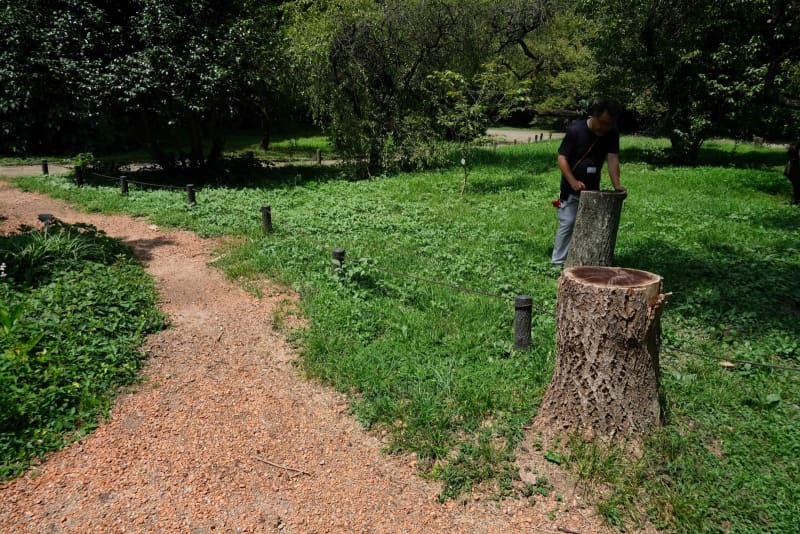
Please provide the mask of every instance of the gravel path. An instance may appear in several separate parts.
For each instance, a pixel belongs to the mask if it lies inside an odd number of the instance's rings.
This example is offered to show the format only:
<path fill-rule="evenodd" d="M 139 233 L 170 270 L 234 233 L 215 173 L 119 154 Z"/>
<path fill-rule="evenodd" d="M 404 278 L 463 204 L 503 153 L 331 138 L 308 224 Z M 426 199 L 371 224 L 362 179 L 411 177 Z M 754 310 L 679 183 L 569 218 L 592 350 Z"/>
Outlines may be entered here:
<path fill-rule="evenodd" d="M 486 132 L 488 136 L 492 137 L 503 143 L 517 143 L 522 144 L 534 142 L 541 137 L 542 140 L 559 139 L 564 138 L 564 133 L 524 129 L 519 128 L 513 129 L 503 129 L 489 128 Z"/>
<path fill-rule="evenodd" d="M 298 357 L 272 325 L 273 310 L 296 297 L 284 288 L 265 282 L 264 298 L 254 298 L 207 265 L 218 243 L 186 232 L 158 228 L 141 219 L 81 213 L 45 196 L 21 192 L 0 180 L 0 232 L 11 232 L 21 223 L 37 225 L 37 213 L 51 213 L 63 221 L 91 223 L 129 244 L 156 280 L 164 311 L 169 315 L 173 326 L 148 338 L 145 349 L 149 355 L 143 383 L 119 395 L 108 420 L 92 434 L 54 454 L 20 478 L 0 485 L 0 532 L 577 532 L 584 533 L 605 531 L 592 509 L 584 504 L 577 489 L 532 452 L 520 460 L 522 476 L 535 479 L 532 469 L 556 485 L 549 497 L 494 502 L 475 495 L 442 504 L 437 502 L 439 485 L 419 478 L 413 457 L 382 454 L 382 437 L 365 432 L 347 413 L 347 399 L 328 388 L 303 378 L 291 362 Z"/>

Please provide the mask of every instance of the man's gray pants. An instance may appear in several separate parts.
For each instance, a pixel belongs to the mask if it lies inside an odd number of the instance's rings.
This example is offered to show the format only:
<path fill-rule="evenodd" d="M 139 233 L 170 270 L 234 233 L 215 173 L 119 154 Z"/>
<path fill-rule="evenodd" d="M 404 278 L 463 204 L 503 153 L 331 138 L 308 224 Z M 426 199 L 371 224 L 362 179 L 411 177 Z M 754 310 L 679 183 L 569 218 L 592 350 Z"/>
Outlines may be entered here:
<path fill-rule="evenodd" d="M 579 196 L 575 195 L 570 195 L 566 201 L 562 201 L 558 211 L 559 226 L 556 232 L 554 247 L 551 259 L 552 265 L 563 265 L 566 260 L 568 253 L 579 202 Z"/>

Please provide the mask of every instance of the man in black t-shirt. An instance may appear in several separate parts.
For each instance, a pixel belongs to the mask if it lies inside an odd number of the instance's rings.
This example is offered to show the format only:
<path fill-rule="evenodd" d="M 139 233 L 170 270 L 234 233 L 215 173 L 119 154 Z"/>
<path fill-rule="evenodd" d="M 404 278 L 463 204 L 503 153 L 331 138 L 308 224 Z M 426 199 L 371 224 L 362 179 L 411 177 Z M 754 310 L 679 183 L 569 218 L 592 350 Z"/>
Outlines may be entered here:
<path fill-rule="evenodd" d="M 569 125 L 558 151 L 558 164 L 562 174 L 558 210 L 559 225 L 556 234 L 551 263 L 557 266 L 562 266 L 566 260 L 578 205 L 580 192 L 584 190 L 599 190 L 601 173 L 604 161 L 608 160 L 608 170 L 614 189 L 621 192 L 627 192 L 620 182 L 619 147 L 619 133 L 615 126 L 618 109 L 612 102 L 600 101 L 592 105 L 589 111 L 589 118 L 576 121 Z"/>

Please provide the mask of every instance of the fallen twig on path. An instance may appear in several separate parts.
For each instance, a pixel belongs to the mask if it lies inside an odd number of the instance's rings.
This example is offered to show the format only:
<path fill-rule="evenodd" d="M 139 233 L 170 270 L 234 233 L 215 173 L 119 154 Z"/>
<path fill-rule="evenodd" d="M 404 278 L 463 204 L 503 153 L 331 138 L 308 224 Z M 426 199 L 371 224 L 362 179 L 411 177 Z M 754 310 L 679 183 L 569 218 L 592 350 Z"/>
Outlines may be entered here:
<path fill-rule="evenodd" d="M 254 456 L 255 459 L 264 463 L 271 466 L 282 469 L 292 471 L 309 476 L 312 476 L 312 474 L 303 470 L 287 466 L 280 465 L 267 460 L 257 456 Z"/>

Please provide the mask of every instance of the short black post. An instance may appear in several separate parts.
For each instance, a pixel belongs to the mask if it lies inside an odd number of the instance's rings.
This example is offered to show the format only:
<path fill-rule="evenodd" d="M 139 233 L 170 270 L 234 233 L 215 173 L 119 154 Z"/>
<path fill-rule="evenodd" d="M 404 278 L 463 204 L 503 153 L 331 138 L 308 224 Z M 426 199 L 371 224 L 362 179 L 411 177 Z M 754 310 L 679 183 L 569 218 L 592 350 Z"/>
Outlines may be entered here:
<path fill-rule="evenodd" d="M 337 271 L 344 268 L 345 258 L 345 250 L 341 248 L 334 248 L 332 252 L 332 264 L 334 271 Z"/>
<path fill-rule="evenodd" d="M 45 234 L 48 230 L 55 221 L 55 217 L 51 214 L 47 213 L 43 213 L 38 215 L 38 220 L 42 222 L 44 226 Z"/>
<path fill-rule="evenodd" d="M 549 140 L 552 140 L 552 132 L 550 132 L 549 135 Z"/>
<path fill-rule="evenodd" d="M 76 185 L 81 188 L 84 184 L 84 182 L 83 167 L 79 166 L 75 166 L 75 179 Z"/>
<path fill-rule="evenodd" d="M 273 229 L 272 227 L 271 212 L 271 206 L 267 205 L 261 205 L 262 222 L 262 226 L 264 233 L 271 233 Z"/>
<path fill-rule="evenodd" d="M 531 345 L 531 327 L 532 305 L 532 298 L 527 295 L 517 295 L 515 299 L 514 339 L 514 349 L 520 351 L 529 349 Z"/>
<path fill-rule="evenodd" d="M 189 205 L 191 206 L 195 206 L 196 204 L 196 197 L 194 188 L 194 184 L 187 184 L 186 187 L 187 196 Z"/>
<path fill-rule="evenodd" d="M 128 195 L 129 191 L 129 188 L 127 176 L 120 176 L 119 180 L 121 193 L 123 195 Z"/>
<path fill-rule="evenodd" d="M 46 160 L 42 160 L 41 164 L 42 168 L 42 174 L 44 175 L 48 175 L 49 173 L 48 161 L 45 159 Z"/>
<path fill-rule="evenodd" d="M 322 150 L 318 149 L 316 151 L 316 163 L 319 165 L 323 164 L 322 163 L 322 156 L 321 151 Z"/>

